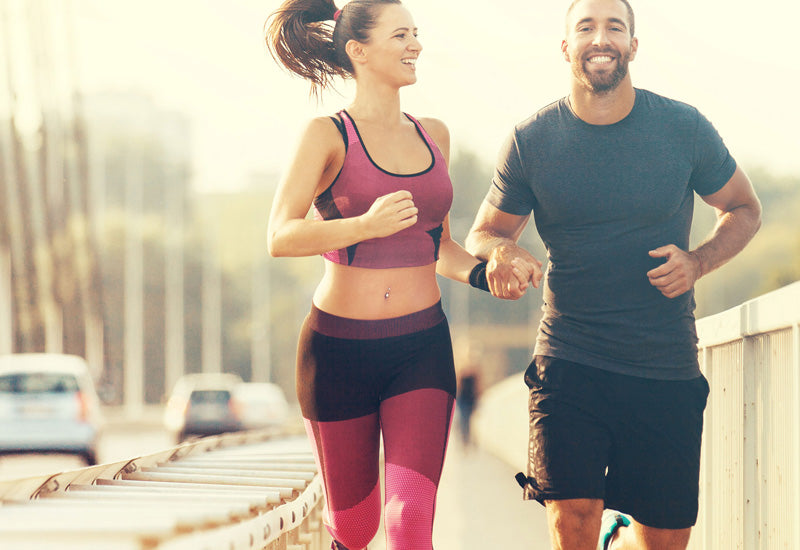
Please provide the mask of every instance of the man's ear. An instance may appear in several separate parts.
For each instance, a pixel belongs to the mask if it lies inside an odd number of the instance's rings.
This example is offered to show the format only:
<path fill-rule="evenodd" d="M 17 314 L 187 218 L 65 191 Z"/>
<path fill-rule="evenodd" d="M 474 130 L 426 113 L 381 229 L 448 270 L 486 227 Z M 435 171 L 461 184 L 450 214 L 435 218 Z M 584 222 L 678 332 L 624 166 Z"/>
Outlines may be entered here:
<path fill-rule="evenodd" d="M 638 51 L 638 38 L 634 37 L 632 37 L 631 42 L 631 50 L 630 61 L 632 61 L 635 59 L 637 51 Z"/>
<path fill-rule="evenodd" d="M 562 53 L 564 57 L 564 58 L 567 62 L 571 62 L 571 60 L 568 51 L 568 45 L 566 40 L 562 40 L 561 47 Z"/>
<path fill-rule="evenodd" d="M 366 52 L 363 44 L 355 40 L 349 40 L 345 46 L 345 50 L 348 56 L 353 64 L 362 64 L 366 62 Z"/>

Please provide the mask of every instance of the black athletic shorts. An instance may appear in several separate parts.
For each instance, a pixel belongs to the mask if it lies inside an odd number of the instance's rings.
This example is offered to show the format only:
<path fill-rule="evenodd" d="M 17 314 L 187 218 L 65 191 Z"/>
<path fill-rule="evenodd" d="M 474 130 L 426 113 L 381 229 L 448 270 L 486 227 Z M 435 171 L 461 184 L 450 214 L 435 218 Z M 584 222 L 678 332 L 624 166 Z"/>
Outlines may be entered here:
<path fill-rule="evenodd" d="M 693 526 L 697 518 L 700 456 L 703 419 L 709 388 L 705 376 L 683 381 L 655 380 L 623 375 L 549 357 L 537 356 L 525 372 L 525 381 L 530 389 L 530 431 L 528 477 L 525 498 L 541 501 L 585 498 L 605 500 L 605 507 L 629 514 L 637 521 L 647 526 L 666 529 L 681 529 Z"/>

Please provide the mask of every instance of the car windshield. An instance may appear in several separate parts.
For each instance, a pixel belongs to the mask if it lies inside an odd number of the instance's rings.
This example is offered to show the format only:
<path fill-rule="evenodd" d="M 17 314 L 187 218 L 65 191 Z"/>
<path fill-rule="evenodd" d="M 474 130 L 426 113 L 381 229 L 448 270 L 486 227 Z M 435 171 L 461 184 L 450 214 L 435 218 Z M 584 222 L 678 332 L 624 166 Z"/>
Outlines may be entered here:
<path fill-rule="evenodd" d="M 41 393 L 73 393 L 78 391 L 78 384 L 76 378 L 70 374 L 50 373 L 18 373 L 20 374 L 0 375 L 0 393 L 32 394 Z"/>
<path fill-rule="evenodd" d="M 230 392 L 225 390 L 194 390 L 191 395 L 190 400 L 192 404 L 226 404 L 230 398 Z"/>

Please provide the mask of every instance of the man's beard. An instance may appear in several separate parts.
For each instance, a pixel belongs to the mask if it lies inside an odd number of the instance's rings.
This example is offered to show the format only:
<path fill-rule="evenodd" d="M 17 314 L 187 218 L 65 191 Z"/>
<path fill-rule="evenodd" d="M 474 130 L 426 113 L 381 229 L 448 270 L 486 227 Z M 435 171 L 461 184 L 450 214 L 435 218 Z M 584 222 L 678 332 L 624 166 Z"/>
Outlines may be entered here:
<path fill-rule="evenodd" d="M 573 73 L 583 84 L 586 88 L 595 93 L 602 94 L 614 90 L 628 74 L 628 66 L 630 58 L 630 52 L 619 56 L 617 60 L 616 68 L 609 73 L 605 72 L 601 73 L 587 73 L 584 69 L 584 59 L 574 59 L 571 64 Z M 590 55 L 603 55 L 603 52 L 594 52 Z"/>

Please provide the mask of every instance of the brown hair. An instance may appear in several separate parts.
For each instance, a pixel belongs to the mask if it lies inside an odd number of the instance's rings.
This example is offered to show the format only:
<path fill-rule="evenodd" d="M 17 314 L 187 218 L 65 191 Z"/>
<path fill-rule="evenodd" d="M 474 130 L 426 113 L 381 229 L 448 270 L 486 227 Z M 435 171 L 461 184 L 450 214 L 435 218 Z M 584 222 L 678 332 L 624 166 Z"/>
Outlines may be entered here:
<path fill-rule="evenodd" d="M 313 96 L 332 84 L 334 77 L 346 78 L 355 76 L 352 64 L 345 50 L 345 46 L 350 39 L 363 43 L 369 43 L 369 33 L 375 26 L 382 7 L 389 4 L 401 4 L 401 0 L 350 0 L 333 21 L 337 10 L 333 0 L 285 0 L 283 4 L 269 16 L 265 24 L 267 45 L 273 58 L 288 70 L 311 81 Z"/>

